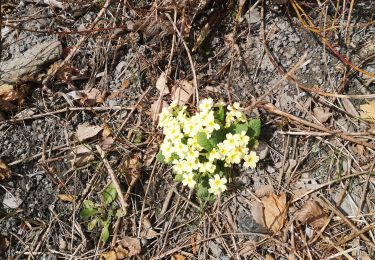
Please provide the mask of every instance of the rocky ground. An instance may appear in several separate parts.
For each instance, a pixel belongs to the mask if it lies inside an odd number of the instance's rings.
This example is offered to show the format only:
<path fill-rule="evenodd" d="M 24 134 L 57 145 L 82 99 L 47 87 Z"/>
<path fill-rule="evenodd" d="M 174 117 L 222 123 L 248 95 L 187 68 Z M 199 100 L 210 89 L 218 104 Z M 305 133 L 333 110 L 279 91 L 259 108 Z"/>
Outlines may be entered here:
<path fill-rule="evenodd" d="M 370 102 L 375 92 L 374 76 L 375 36 L 374 18 L 375 2 L 369 1 L 310 1 L 247 1 L 183 1 L 174 5 L 172 1 L 128 1 L 127 5 L 119 1 L 83 1 L 79 7 L 70 1 L 51 1 L 50 5 L 31 1 L 5 1 L 1 6 L 0 117 L 0 253 L 2 257 L 12 259 L 122 259 L 128 257 L 151 259 L 324 259 L 328 258 L 371 259 L 375 258 L 374 219 L 374 161 L 375 157 L 374 124 L 361 118 L 363 105 Z M 174 97 L 171 93 L 164 95 L 154 86 L 162 73 L 168 74 L 167 89 L 171 92 L 183 82 L 198 82 L 199 98 L 210 97 L 217 101 L 240 102 L 250 117 L 259 117 L 262 122 L 262 133 L 258 150 L 261 160 L 256 170 L 240 171 L 230 189 L 220 201 L 204 206 L 189 191 L 174 183 L 170 169 L 153 160 L 162 136 L 152 117 L 156 109 L 151 107 L 160 97 L 169 104 Z M 102 193 L 109 187 L 111 170 L 117 176 L 127 203 L 125 216 L 109 215 L 122 206 L 119 200 L 107 205 L 103 204 Z M 99 206 L 102 219 L 109 220 L 109 240 L 101 241 L 103 226 L 88 227 L 89 219 L 80 214 L 88 198 Z M 273 229 L 262 220 L 266 210 L 279 207 L 277 228 Z M 310 20 L 298 15 L 298 10 L 308 15 Z M 104 161 L 100 153 L 101 149 L 106 152 Z M 360 73 L 348 65 L 357 66 Z"/>

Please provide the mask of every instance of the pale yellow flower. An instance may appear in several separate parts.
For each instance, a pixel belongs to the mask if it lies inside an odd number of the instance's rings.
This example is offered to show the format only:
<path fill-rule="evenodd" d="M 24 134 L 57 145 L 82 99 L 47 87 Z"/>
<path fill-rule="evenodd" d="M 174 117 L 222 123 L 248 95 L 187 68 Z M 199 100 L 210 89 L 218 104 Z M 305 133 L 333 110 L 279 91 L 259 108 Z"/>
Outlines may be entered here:
<path fill-rule="evenodd" d="M 182 183 L 184 186 L 188 186 L 191 190 L 192 189 L 195 187 L 196 183 L 196 181 L 194 179 L 194 174 L 192 173 L 184 173 L 182 176 L 183 180 L 182 178 Z"/>
<path fill-rule="evenodd" d="M 244 156 L 244 165 L 242 165 L 246 168 L 250 168 L 249 167 L 253 169 L 255 168 L 257 163 L 259 160 L 259 156 L 256 155 L 256 152 L 252 151 L 249 154 Z"/>
<path fill-rule="evenodd" d="M 227 180 L 225 177 L 221 178 L 220 177 L 217 173 L 216 175 L 215 173 L 214 178 L 209 179 L 209 182 L 210 188 L 207 190 L 211 193 L 215 195 L 219 195 L 227 189 L 226 185 L 227 181 Z"/>

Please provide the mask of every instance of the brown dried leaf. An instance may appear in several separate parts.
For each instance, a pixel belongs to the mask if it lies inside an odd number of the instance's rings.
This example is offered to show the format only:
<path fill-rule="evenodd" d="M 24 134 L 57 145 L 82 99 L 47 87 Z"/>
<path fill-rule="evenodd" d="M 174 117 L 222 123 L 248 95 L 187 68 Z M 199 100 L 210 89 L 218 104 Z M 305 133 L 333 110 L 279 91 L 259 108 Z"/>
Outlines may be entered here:
<path fill-rule="evenodd" d="M 140 175 L 140 166 L 141 168 L 140 158 L 138 154 L 133 154 L 132 156 L 123 161 L 119 167 L 119 171 L 124 174 L 127 183 L 131 186 L 139 179 Z"/>
<path fill-rule="evenodd" d="M 365 120 L 369 121 L 375 124 L 375 100 L 372 101 L 367 104 L 364 104 L 360 106 L 361 110 L 362 110 L 361 115 L 361 117 Z"/>
<path fill-rule="evenodd" d="M 10 168 L 0 159 L 0 181 L 2 181 L 7 178 L 11 176 L 12 173 Z"/>
<path fill-rule="evenodd" d="M 255 195 L 259 198 L 269 195 L 274 193 L 274 189 L 272 185 L 264 185 L 257 187 L 255 190 Z"/>
<path fill-rule="evenodd" d="M 102 136 L 105 138 L 111 135 L 112 133 L 112 132 L 109 126 L 107 125 L 109 124 L 104 123 L 100 126 L 103 128 Z"/>
<path fill-rule="evenodd" d="M 120 259 L 117 256 L 116 252 L 114 251 L 108 251 L 110 252 L 106 252 L 101 254 L 99 259 L 102 260 L 115 260 Z"/>
<path fill-rule="evenodd" d="M 251 216 L 255 223 L 264 228 L 264 231 L 267 232 L 267 227 L 265 221 L 264 208 L 263 204 L 257 201 L 253 201 L 251 204 Z"/>
<path fill-rule="evenodd" d="M 115 250 L 117 254 L 121 253 L 126 256 L 124 257 L 129 257 L 134 256 L 139 254 L 141 250 L 141 245 L 139 239 L 130 237 L 124 237 L 123 239 L 119 241 L 117 246 L 116 246 Z M 121 259 L 123 258 L 118 258 Z"/>
<path fill-rule="evenodd" d="M 162 96 L 166 95 L 170 93 L 168 88 L 167 85 L 167 76 L 165 72 L 161 72 L 163 73 L 161 74 L 156 82 L 156 88 L 158 89 Z"/>
<path fill-rule="evenodd" d="M 74 202 L 74 197 L 72 195 L 64 194 L 58 194 L 57 196 L 61 201 L 68 202 Z"/>
<path fill-rule="evenodd" d="M 82 142 L 82 141 L 95 137 L 99 132 L 103 130 L 103 128 L 99 126 L 87 125 L 89 124 L 85 123 L 80 125 L 79 125 L 76 132 L 77 139 Z"/>
<path fill-rule="evenodd" d="M 143 218 L 142 223 L 141 237 L 146 239 L 150 239 L 154 238 L 159 235 L 158 234 L 152 227 L 151 223 L 148 218 Z"/>
<path fill-rule="evenodd" d="M 6 251 L 10 244 L 9 239 L 8 241 L 7 237 L 3 236 L 0 236 L 0 252 L 6 252 Z"/>
<path fill-rule="evenodd" d="M 329 110 L 318 107 L 316 107 L 313 109 L 314 115 L 319 122 L 323 123 L 327 121 L 333 114 L 327 111 Z"/>
<path fill-rule="evenodd" d="M 6 101 L 12 101 L 20 99 L 22 97 L 22 93 L 16 89 L 15 88 L 14 86 L 4 83 L 0 85 L 0 98 Z"/>
<path fill-rule="evenodd" d="M 180 254 L 174 254 L 171 259 L 176 260 L 185 260 L 186 259 L 185 256 L 184 256 Z"/>
<path fill-rule="evenodd" d="M 284 225 L 286 221 L 287 209 L 287 204 L 286 195 L 285 193 L 281 193 L 281 194 L 277 196 L 278 195 L 272 194 L 261 198 L 264 208 L 264 215 L 265 221 L 267 228 L 275 233 L 279 231 Z"/>
<path fill-rule="evenodd" d="M 175 87 L 173 92 L 172 95 L 172 99 L 177 102 L 178 105 L 184 105 L 189 102 L 194 92 L 194 88 L 192 82 L 190 82 L 192 81 L 182 80 L 178 82 L 176 87 Z"/>
<path fill-rule="evenodd" d="M 318 202 L 311 200 L 309 200 L 303 204 L 302 208 L 296 212 L 296 216 L 295 221 L 299 221 L 303 224 L 307 224 L 311 225 L 313 229 L 318 230 L 325 225 L 325 224 L 328 219 L 327 215 L 326 214 L 323 210 Z"/>
<path fill-rule="evenodd" d="M 128 87 L 130 86 L 130 84 L 129 80 L 125 79 L 122 83 L 120 89 L 120 90 L 124 90 L 129 88 Z"/>
<path fill-rule="evenodd" d="M 147 147 L 146 154 L 145 152 L 143 163 L 146 166 L 150 166 L 152 163 L 158 151 L 158 144 L 154 143 L 151 146 Z"/>
<path fill-rule="evenodd" d="M 360 117 L 360 116 L 358 112 L 352 103 L 349 99 L 344 98 L 344 99 L 341 100 L 344 108 L 345 110 L 346 111 L 352 115 L 356 117 Z"/>
<path fill-rule="evenodd" d="M 167 102 L 160 100 L 156 100 L 151 106 L 150 114 L 153 121 L 156 122 L 158 119 L 158 117 L 163 108 L 168 106 Z"/>
<path fill-rule="evenodd" d="M 77 167 L 82 166 L 95 159 L 92 150 L 84 145 L 81 145 L 74 147 L 70 154 L 71 162 L 72 165 Z"/>

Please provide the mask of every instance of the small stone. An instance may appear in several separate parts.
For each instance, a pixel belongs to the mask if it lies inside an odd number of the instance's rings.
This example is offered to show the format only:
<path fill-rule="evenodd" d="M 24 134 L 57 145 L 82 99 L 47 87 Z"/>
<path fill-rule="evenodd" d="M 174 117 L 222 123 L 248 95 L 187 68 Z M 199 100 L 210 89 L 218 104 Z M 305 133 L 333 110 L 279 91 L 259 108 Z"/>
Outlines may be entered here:
<path fill-rule="evenodd" d="M 3 205 L 7 208 L 14 209 L 18 208 L 23 202 L 23 200 L 16 196 L 14 196 L 8 192 L 7 192 L 4 197 L 3 201 Z"/>

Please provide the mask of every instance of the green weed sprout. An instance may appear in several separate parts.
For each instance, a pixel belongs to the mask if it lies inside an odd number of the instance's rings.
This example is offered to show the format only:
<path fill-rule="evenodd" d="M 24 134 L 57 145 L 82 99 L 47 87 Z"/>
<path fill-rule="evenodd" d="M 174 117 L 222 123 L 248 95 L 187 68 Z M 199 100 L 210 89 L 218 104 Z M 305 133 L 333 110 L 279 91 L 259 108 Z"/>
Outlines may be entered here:
<path fill-rule="evenodd" d="M 261 129 L 261 124 L 259 119 L 254 119 L 248 120 L 246 116 L 241 109 L 239 103 L 234 103 L 225 107 L 222 103 L 215 104 L 211 98 L 203 99 L 199 104 L 199 109 L 194 113 L 189 113 L 186 106 L 178 106 L 176 102 L 172 102 L 170 106 L 163 109 L 159 116 L 159 127 L 163 128 L 164 139 L 157 154 L 157 158 L 160 162 L 172 165 L 175 176 L 175 180 L 192 189 L 196 189 L 198 197 L 204 201 L 210 201 L 227 190 L 227 184 L 231 177 L 231 170 L 236 164 L 245 168 L 255 168 L 259 158 L 254 150 L 258 144 L 257 138 L 259 137 Z"/>

